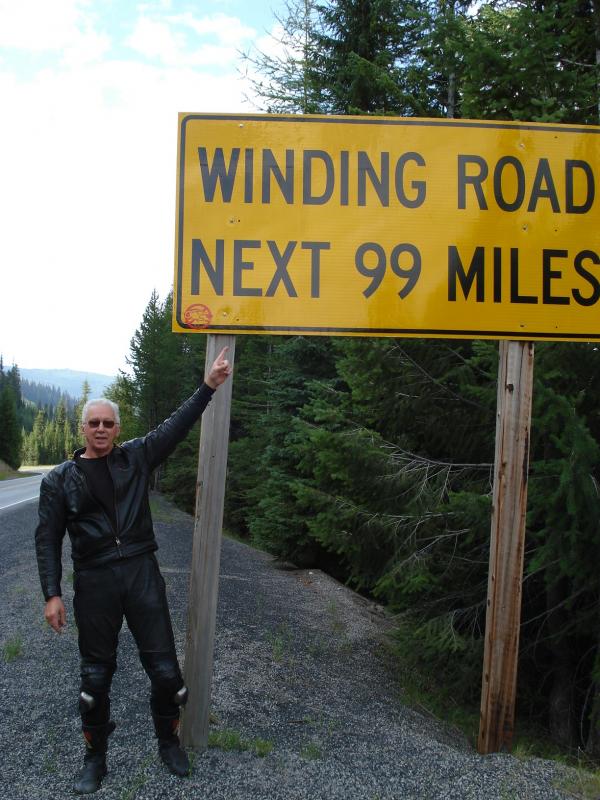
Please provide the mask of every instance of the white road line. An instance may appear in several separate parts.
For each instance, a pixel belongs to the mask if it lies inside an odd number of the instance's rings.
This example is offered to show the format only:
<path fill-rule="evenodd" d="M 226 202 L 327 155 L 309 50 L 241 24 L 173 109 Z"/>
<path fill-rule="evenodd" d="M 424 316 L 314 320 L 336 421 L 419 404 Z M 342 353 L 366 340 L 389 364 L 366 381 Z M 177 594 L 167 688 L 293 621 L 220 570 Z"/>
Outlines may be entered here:
<path fill-rule="evenodd" d="M 13 503 L 7 504 L 9 505 L 0 506 L 0 511 L 14 506 L 34 500 L 38 499 L 39 495 L 40 494 L 37 494 L 32 497 L 17 501 Z"/>

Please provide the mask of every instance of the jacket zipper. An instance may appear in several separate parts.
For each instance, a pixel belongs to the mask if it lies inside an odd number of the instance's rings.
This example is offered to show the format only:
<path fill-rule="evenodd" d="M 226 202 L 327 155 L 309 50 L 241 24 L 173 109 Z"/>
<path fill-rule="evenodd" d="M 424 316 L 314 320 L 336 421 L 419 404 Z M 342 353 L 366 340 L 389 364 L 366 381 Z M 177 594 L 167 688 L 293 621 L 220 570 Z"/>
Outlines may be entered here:
<path fill-rule="evenodd" d="M 119 557 L 124 558 L 121 549 L 121 542 L 118 535 L 119 531 L 119 521 L 116 489 L 114 479 L 109 465 L 107 460 L 107 466 L 113 486 L 113 493 L 116 521 L 117 519 L 117 530 L 113 525 L 112 521 L 104 509 L 101 503 L 98 503 L 114 536 L 114 539 Z M 89 483 L 87 479 L 87 475 L 80 468 L 80 472 L 86 485 L 88 492 L 93 499 L 97 501 L 90 489 Z"/>
<path fill-rule="evenodd" d="M 117 525 L 116 530 L 113 528 L 111 520 L 109 518 L 109 522 L 113 530 L 119 558 L 123 558 L 121 547 L 121 542 L 119 538 L 120 527 L 118 510 L 116 486 L 115 482 L 108 459 L 106 463 L 113 487 L 113 495 L 115 515 Z"/>

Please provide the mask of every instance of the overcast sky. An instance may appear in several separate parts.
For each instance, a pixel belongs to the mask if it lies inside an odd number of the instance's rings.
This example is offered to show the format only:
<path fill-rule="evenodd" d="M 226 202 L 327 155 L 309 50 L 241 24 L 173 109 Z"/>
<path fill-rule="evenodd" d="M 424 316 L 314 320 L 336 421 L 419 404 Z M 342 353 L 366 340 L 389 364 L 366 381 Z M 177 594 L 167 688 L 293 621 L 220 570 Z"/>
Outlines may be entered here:
<path fill-rule="evenodd" d="M 282 0 L 153 0 L 137 3 L 126 0 L 0 0 L 0 350 L 6 365 L 15 362 L 21 367 L 68 368 L 112 374 L 124 367 L 130 341 L 154 287 L 163 299 L 172 286 L 177 130 L 177 111 L 251 111 L 254 107 L 244 99 L 250 89 L 241 78 L 239 52 L 260 41 L 274 25 L 274 11 L 283 6 Z"/>

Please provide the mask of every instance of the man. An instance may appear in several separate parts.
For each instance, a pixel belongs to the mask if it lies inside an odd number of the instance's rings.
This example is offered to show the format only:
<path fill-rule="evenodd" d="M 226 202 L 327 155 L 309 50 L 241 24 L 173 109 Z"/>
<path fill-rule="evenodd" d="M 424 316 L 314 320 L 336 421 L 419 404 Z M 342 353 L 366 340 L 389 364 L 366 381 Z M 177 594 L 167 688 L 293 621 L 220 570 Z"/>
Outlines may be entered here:
<path fill-rule="evenodd" d="M 82 412 L 82 429 L 85 445 L 69 460 L 50 471 L 41 482 L 38 524 L 35 535 L 38 565 L 45 601 L 45 619 L 57 633 L 66 625 L 66 612 L 61 596 L 61 552 L 65 529 L 69 532 L 74 569 L 74 611 L 81 657 L 81 680 L 79 704 L 86 747 L 83 769 L 74 783 L 74 792 L 82 794 L 97 791 L 106 772 L 107 739 L 116 726 L 110 719 L 110 686 L 116 663 L 118 636 L 124 617 L 137 643 L 141 662 L 151 681 L 151 709 L 161 758 L 172 773 L 182 776 L 189 773 L 189 762 L 177 736 L 180 708 L 188 698 L 177 660 L 164 583 L 154 553 L 157 548 L 149 507 L 148 489 L 152 471 L 166 459 L 199 418 L 217 388 L 232 374 L 224 347 L 198 390 L 153 432 L 120 445 L 114 444 L 120 430 L 118 406 L 106 399 L 88 401 Z"/>

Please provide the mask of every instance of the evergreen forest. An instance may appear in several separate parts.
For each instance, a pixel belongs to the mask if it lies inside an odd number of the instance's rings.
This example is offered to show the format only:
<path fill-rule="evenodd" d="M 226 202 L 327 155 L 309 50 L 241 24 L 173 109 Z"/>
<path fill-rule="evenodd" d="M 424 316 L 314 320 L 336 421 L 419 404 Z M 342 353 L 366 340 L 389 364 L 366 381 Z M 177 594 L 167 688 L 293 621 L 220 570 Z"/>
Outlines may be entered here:
<path fill-rule="evenodd" d="M 20 376 L 16 365 L 7 370 L 4 366 L 2 356 L 0 356 L 0 461 L 12 469 L 18 469 L 21 463 L 22 433 L 22 428 L 26 415 L 25 404 L 22 398 Z"/>
<path fill-rule="evenodd" d="M 488 572 L 498 348 L 494 341 L 302 337 L 241 336 L 237 337 L 225 514 L 228 531 L 298 566 L 320 568 L 391 610 L 397 622 L 397 648 L 415 670 L 439 675 L 454 703 L 479 707 Z M 600 0 L 502 0 L 472 3 L 467 0 L 289 0 L 274 48 L 244 54 L 245 73 L 267 112 L 366 114 L 600 124 Z M 600 759 L 600 540 L 600 351 L 594 343 L 539 343 L 535 349 L 535 377 L 517 707 L 518 718 L 540 729 L 562 750 Z M 123 440 L 144 433 L 163 419 L 198 386 L 204 367 L 204 336 L 171 334 L 172 298 L 153 293 L 131 342 L 128 373 L 121 373 L 107 394 L 120 404 Z M 155 478 L 156 486 L 193 512 L 199 435 L 198 425 Z M 9 374 L 1 376 L 0 403 L 13 403 Z M 66 424 L 63 414 L 54 417 L 55 427 Z"/>
<path fill-rule="evenodd" d="M 15 471 L 21 465 L 49 465 L 59 463 L 72 455 L 74 449 L 78 442 L 80 410 L 90 395 L 90 385 L 83 381 L 81 399 L 76 400 L 56 387 L 22 379 L 18 367 L 15 363 L 7 371 L 0 356 L 0 460 Z"/>
<path fill-rule="evenodd" d="M 389 608 L 396 616 L 398 649 L 416 670 L 441 675 L 448 698 L 476 709 L 479 703 L 488 570 L 498 347 L 491 341 L 244 336 L 237 337 L 225 522 L 231 532 L 300 567 L 318 567 Z M 272 112 L 400 115 L 599 124 L 600 3 L 587 0 L 470 3 L 457 0 L 337 0 L 324 4 L 307 0 L 291 0 L 280 21 L 278 46 L 245 54 L 246 75 L 261 98 L 263 110 Z M 565 750 L 600 757 L 599 555 L 600 477 L 600 355 L 596 344 L 537 344 L 517 714 Z M 156 423 L 193 389 L 203 366 L 203 336 L 170 334 L 171 296 L 162 301 L 154 293 L 132 341 L 129 359 L 132 374 L 120 376 L 110 392 L 123 407 L 124 435 L 136 435 Z M 194 505 L 198 439 L 196 429 L 157 477 L 160 487 L 190 512 Z"/>

